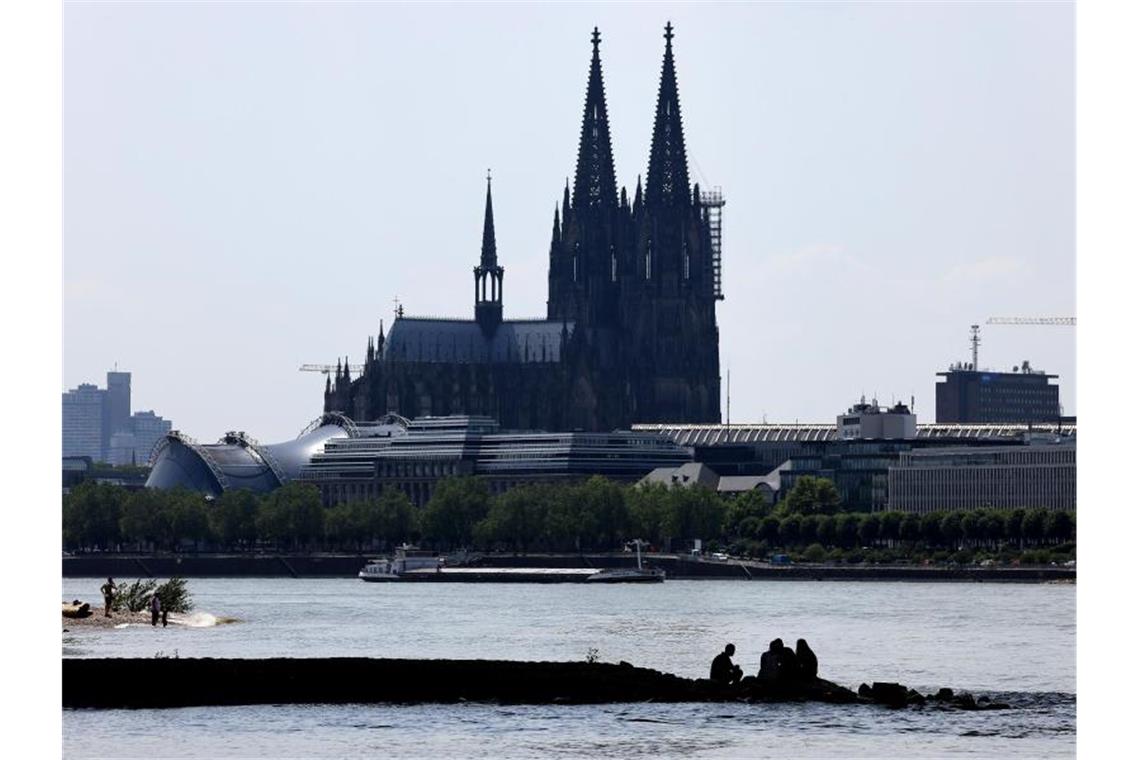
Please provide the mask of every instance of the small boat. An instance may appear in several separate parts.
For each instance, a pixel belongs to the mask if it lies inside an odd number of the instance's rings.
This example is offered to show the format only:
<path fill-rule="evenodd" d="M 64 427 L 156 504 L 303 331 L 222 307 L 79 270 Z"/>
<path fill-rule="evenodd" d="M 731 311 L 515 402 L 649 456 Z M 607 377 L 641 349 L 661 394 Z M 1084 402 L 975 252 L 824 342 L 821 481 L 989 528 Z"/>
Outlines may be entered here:
<path fill-rule="evenodd" d="M 584 579 L 588 583 L 612 583 L 663 582 L 665 578 L 665 571 L 660 569 L 636 568 L 608 568 L 597 572 Z"/>
<path fill-rule="evenodd" d="M 358 577 L 362 580 L 370 582 L 385 582 L 399 580 L 402 575 L 410 571 L 439 570 L 443 564 L 443 559 L 431 552 L 417 549 L 407 545 L 397 548 L 394 558 L 372 560 L 358 573 Z"/>
<path fill-rule="evenodd" d="M 637 568 L 609 568 L 601 570 L 586 578 L 585 583 L 644 583 L 663 582 L 665 578 L 665 571 L 657 568 L 643 568 L 641 559 L 640 548 L 643 543 L 639 540 L 630 542 L 636 546 L 637 554 Z"/>

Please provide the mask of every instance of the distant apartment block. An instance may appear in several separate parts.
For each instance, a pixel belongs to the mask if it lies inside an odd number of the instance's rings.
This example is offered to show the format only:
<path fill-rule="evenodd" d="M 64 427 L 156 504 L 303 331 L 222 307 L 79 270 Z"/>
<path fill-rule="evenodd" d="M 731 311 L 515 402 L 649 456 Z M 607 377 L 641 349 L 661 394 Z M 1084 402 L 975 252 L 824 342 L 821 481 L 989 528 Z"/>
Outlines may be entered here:
<path fill-rule="evenodd" d="M 1061 414 L 1058 386 L 1050 382 L 1058 377 L 1030 369 L 1027 361 L 1019 371 L 1001 372 L 971 369 L 968 364 L 951 367 L 949 371 L 937 373 L 943 380 L 936 384 L 936 423 L 1057 423 Z"/>
<path fill-rule="evenodd" d="M 963 448 L 931 448 L 900 453 L 898 464 L 889 468 L 889 509 L 919 513 L 987 508 L 1040 508 L 1076 511 L 1076 445 L 1075 440 L 1014 446 Z"/>
<path fill-rule="evenodd" d="M 156 442 L 172 428 L 171 422 L 150 411 L 131 413 L 131 372 L 110 371 L 106 375 L 107 388 L 99 388 L 93 384 L 83 384 L 62 394 L 62 453 L 64 457 L 89 457 L 92 462 L 107 462 L 114 465 L 147 464 L 150 453 Z"/>

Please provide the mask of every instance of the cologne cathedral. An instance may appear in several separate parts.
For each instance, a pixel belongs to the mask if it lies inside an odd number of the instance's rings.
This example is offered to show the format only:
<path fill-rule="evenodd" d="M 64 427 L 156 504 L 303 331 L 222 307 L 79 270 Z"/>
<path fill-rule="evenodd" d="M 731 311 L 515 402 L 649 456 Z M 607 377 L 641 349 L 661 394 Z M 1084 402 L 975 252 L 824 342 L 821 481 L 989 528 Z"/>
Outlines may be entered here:
<path fill-rule="evenodd" d="M 668 25 L 645 186 L 639 177 L 632 198 L 617 186 L 599 49 L 600 36 L 595 28 L 575 174 L 555 211 L 549 251 L 549 287 L 546 320 L 503 320 L 504 269 L 497 256 L 489 177 L 480 258 L 474 270 L 474 319 L 405 317 L 400 309 L 388 332 L 368 341 L 365 363 L 358 377 L 351 378 L 347 363 L 326 384 L 324 408 L 361 420 L 378 419 L 392 412 L 408 417 L 461 414 L 491 416 L 507 429 L 608 431 L 646 422 L 719 423 L 720 388 L 716 302 L 721 299 L 719 226 L 721 198 L 690 184 L 674 61 L 672 25 Z"/>

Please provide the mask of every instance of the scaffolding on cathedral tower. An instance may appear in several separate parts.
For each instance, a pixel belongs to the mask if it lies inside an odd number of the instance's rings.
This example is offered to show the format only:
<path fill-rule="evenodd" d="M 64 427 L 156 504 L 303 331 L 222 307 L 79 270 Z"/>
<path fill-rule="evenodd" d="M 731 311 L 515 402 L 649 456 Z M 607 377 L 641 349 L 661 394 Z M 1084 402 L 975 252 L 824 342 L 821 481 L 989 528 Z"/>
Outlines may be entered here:
<path fill-rule="evenodd" d="M 710 255 L 713 295 L 718 300 L 724 300 L 722 285 L 721 230 L 722 210 L 725 204 L 723 193 L 719 186 L 710 191 L 701 191 L 700 196 L 700 206 L 709 231 L 710 241 Z"/>

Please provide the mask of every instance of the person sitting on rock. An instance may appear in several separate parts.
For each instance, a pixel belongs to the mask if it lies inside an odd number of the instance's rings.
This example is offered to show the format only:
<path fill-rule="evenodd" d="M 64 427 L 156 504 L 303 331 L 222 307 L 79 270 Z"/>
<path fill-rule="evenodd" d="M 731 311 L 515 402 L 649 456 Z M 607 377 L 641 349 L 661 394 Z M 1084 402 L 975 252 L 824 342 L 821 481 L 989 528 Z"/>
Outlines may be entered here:
<path fill-rule="evenodd" d="M 733 685 L 740 681 L 743 675 L 742 669 L 733 663 L 731 658 L 735 652 L 735 645 L 730 643 L 725 646 L 724 651 L 716 656 L 712 662 L 710 669 L 710 680 L 725 685 Z"/>
<path fill-rule="evenodd" d="M 801 638 L 797 640 L 795 654 L 798 667 L 798 674 L 800 679 L 809 681 L 817 678 L 818 668 L 818 661 L 816 656 L 807 643 L 805 639 Z"/>
<path fill-rule="evenodd" d="M 780 650 L 776 656 L 778 671 L 778 680 L 785 682 L 796 680 L 799 678 L 799 666 L 795 651 L 788 647 L 783 645 L 782 641 L 778 639 L 780 642 Z"/>
<path fill-rule="evenodd" d="M 778 638 L 770 642 L 769 649 L 761 655 L 760 667 L 758 678 L 763 681 L 773 682 L 779 680 L 780 676 L 780 658 L 784 648 L 782 640 Z"/>

